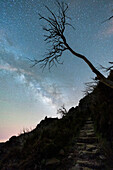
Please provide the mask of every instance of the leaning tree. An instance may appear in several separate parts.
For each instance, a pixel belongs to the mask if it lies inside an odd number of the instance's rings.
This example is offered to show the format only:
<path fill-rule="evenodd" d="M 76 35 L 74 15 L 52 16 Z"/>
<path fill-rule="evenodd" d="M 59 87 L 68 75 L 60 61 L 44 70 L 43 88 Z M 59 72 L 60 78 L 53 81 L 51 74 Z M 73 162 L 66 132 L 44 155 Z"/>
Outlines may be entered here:
<path fill-rule="evenodd" d="M 33 63 L 32 67 L 33 66 L 40 64 L 41 68 L 44 69 L 47 65 L 51 70 L 51 67 L 57 64 L 62 64 L 62 62 L 60 62 L 61 57 L 64 51 L 68 51 L 73 54 L 74 57 L 77 57 L 85 61 L 92 71 L 93 72 L 96 74 L 96 78 L 94 79 L 98 80 L 106 85 L 111 88 L 113 88 L 113 81 L 108 80 L 100 71 L 96 69 L 94 65 L 87 59 L 87 57 L 77 52 L 76 50 L 72 49 L 67 41 L 66 37 L 64 34 L 65 30 L 67 26 L 72 26 L 70 27 L 74 28 L 67 20 L 69 21 L 70 18 L 67 15 L 68 4 L 61 2 L 61 3 L 57 1 L 57 5 L 58 9 L 57 13 L 53 12 L 51 9 L 46 6 L 44 7 L 49 11 L 50 15 L 51 16 L 45 17 L 40 14 L 39 13 L 40 20 L 43 20 L 47 22 L 46 25 L 48 26 L 43 26 L 43 30 L 47 33 L 43 36 L 45 36 L 45 41 L 50 44 L 50 48 L 45 56 L 45 57 L 40 60 L 35 59 L 30 61 L 34 62 Z"/>

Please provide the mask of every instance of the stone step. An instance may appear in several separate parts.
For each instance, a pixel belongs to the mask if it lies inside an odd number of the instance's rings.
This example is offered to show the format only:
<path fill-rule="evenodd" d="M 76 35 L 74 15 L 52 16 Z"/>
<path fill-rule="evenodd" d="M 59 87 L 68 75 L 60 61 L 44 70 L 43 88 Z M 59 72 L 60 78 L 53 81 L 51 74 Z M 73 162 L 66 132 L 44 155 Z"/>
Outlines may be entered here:
<path fill-rule="evenodd" d="M 80 130 L 90 131 L 90 130 L 94 131 L 94 127 L 89 126 L 85 126 Z"/>
<path fill-rule="evenodd" d="M 93 124 L 95 123 L 91 120 L 87 120 L 85 124 Z"/>
<path fill-rule="evenodd" d="M 79 150 L 80 152 L 80 150 L 84 150 L 86 148 L 86 144 L 84 143 L 78 143 L 80 142 L 76 143 L 78 151 Z"/>
<path fill-rule="evenodd" d="M 98 143 L 98 139 L 95 134 L 94 126 L 94 122 L 90 119 L 92 118 L 88 118 L 88 119 L 85 124 L 83 128 L 80 131 L 79 137 L 76 140 L 77 152 L 78 150 L 76 165 L 74 170 L 77 170 L 76 167 L 77 166 L 79 167 L 78 170 L 97 170 L 95 169 L 102 170 L 104 169 L 104 166 L 101 164 L 104 163 L 104 157 L 101 153 Z"/>
<path fill-rule="evenodd" d="M 90 151 L 82 150 L 78 152 L 80 153 L 88 155 L 93 155 L 99 153 L 99 151 L 100 150 L 96 149 L 92 151 Z"/>
<path fill-rule="evenodd" d="M 84 167 L 82 165 L 82 170 L 92 170 L 92 168 Z"/>
<path fill-rule="evenodd" d="M 92 124 L 85 124 L 84 128 L 93 129 L 94 129 L 94 125 Z"/>
<path fill-rule="evenodd" d="M 76 145 L 78 146 L 85 145 L 85 146 L 90 148 L 95 147 L 97 147 L 97 143 L 89 144 L 84 143 L 80 142 L 77 142 Z"/>
<path fill-rule="evenodd" d="M 81 143 L 92 144 L 98 142 L 98 138 L 96 137 L 79 137 L 77 140 L 77 144 L 78 142 Z"/>
<path fill-rule="evenodd" d="M 86 147 L 86 151 L 92 151 L 96 149 L 97 149 L 97 145 L 93 144 L 87 144 Z"/>
<path fill-rule="evenodd" d="M 92 120 L 90 116 L 87 120 Z"/>
<path fill-rule="evenodd" d="M 102 170 L 103 165 L 102 165 L 99 163 L 95 161 L 96 162 L 87 161 L 81 160 L 77 160 L 77 162 L 76 162 L 79 166 L 83 168 L 84 167 L 91 168 L 93 169 L 91 170 L 96 169 Z"/>
<path fill-rule="evenodd" d="M 79 151 L 79 155 L 78 156 L 79 158 L 87 160 L 92 159 L 98 159 L 96 158 L 100 159 L 99 158 L 100 153 L 99 153 L 98 149 L 95 149 L 95 150 L 91 152 L 92 151 L 88 151 L 84 150 Z"/>
<path fill-rule="evenodd" d="M 75 144 L 77 145 L 79 151 L 80 150 L 92 151 L 96 149 L 97 149 L 97 145 L 96 144 L 92 144 L 80 143 Z"/>
<path fill-rule="evenodd" d="M 92 170 L 92 168 L 84 167 L 81 168 L 77 163 L 75 166 L 71 167 L 72 168 L 68 170 Z"/>
<path fill-rule="evenodd" d="M 94 130 L 95 129 L 88 129 L 90 130 L 86 129 L 81 129 L 80 132 L 83 133 L 81 132 L 91 133 L 95 133 Z"/>
<path fill-rule="evenodd" d="M 90 137 L 95 137 L 95 136 L 94 132 L 89 132 L 83 131 L 85 132 L 80 132 L 80 136 L 83 137 L 87 136 Z"/>
<path fill-rule="evenodd" d="M 79 146 L 86 146 L 86 144 L 81 142 L 77 142 L 76 145 Z"/>

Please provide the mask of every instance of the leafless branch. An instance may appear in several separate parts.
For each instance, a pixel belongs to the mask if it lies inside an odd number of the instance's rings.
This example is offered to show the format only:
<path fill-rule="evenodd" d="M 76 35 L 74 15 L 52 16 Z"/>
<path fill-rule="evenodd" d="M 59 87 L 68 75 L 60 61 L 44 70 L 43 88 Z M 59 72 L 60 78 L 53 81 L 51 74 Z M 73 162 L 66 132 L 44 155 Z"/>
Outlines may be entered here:
<path fill-rule="evenodd" d="M 86 87 L 84 91 L 83 90 L 84 95 L 88 95 L 89 93 L 93 92 L 93 91 L 97 85 L 99 81 L 95 78 L 95 80 L 93 77 L 91 82 L 89 82 L 85 83 L 85 85 Z"/>
<path fill-rule="evenodd" d="M 45 7 L 49 12 L 52 15 L 48 17 L 45 17 L 40 14 L 39 15 L 39 19 L 45 21 L 47 26 L 43 26 L 43 30 L 47 33 L 44 35 L 46 43 L 48 43 L 50 46 L 49 52 L 45 54 L 45 58 L 44 58 L 40 60 L 36 60 L 36 59 L 30 61 L 34 62 L 32 66 L 33 67 L 38 64 L 40 64 L 40 66 L 43 70 L 48 64 L 48 68 L 51 69 L 52 66 L 59 64 L 64 64 L 60 60 L 63 53 L 65 51 L 68 49 L 65 44 L 62 37 L 64 37 L 64 33 L 66 25 L 71 26 L 74 30 L 74 28 L 71 24 L 66 21 L 67 17 L 69 19 L 66 15 L 67 9 L 68 9 L 68 5 L 66 3 L 57 1 L 58 13 L 58 14 L 53 13 L 52 10 L 50 10 L 46 5 Z"/>
<path fill-rule="evenodd" d="M 31 68 L 35 66 L 37 63 L 38 65 L 38 61 L 36 59 L 32 59 L 28 58 L 27 59 L 34 64 L 31 65 Z"/>
<path fill-rule="evenodd" d="M 107 67 L 103 67 L 105 66 L 100 65 L 100 68 L 106 72 L 111 71 L 113 68 L 113 66 Z M 113 64 L 113 62 L 108 62 L 111 64 Z"/>
<path fill-rule="evenodd" d="M 111 17 L 110 17 L 102 22 L 103 23 L 104 23 L 112 19 L 113 17 L 112 15 Z"/>
<path fill-rule="evenodd" d="M 60 114 L 62 116 L 66 116 L 67 112 L 67 111 L 64 105 L 62 106 L 60 106 L 62 107 L 57 110 L 57 114 Z"/>
<path fill-rule="evenodd" d="M 109 64 L 113 64 L 113 62 L 109 62 Z"/>

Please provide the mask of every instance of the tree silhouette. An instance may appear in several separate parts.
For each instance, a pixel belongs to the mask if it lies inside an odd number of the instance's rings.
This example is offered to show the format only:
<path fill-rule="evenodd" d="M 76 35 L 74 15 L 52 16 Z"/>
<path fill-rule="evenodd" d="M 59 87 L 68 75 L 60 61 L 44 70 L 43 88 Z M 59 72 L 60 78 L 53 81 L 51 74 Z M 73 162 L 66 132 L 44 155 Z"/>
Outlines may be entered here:
<path fill-rule="evenodd" d="M 110 17 L 103 21 L 102 23 L 106 22 L 112 19 L 113 19 L 113 16 L 110 16 Z"/>
<path fill-rule="evenodd" d="M 57 114 L 60 114 L 62 116 L 60 117 L 66 116 L 67 112 L 68 113 L 64 105 L 62 106 L 60 106 L 62 107 L 57 110 Z"/>
<path fill-rule="evenodd" d="M 92 71 L 93 72 L 96 74 L 96 78 L 94 79 L 98 80 L 108 86 L 112 88 L 113 88 L 113 82 L 109 80 L 95 68 L 93 64 L 83 55 L 79 53 L 72 49 L 68 43 L 64 34 L 65 30 L 67 26 L 71 26 L 74 30 L 74 27 L 66 20 L 70 20 L 70 18 L 66 15 L 68 7 L 68 4 L 61 2 L 61 3 L 57 1 L 57 5 L 58 9 L 57 13 L 52 12 L 46 5 L 45 8 L 50 12 L 50 16 L 49 17 L 45 17 L 40 14 L 39 13 L 40 19 L 46 21 L 47 26 L 45 27 L 44 25 L 43 30 L 47 33 L 43 36 L 45 36 L 45 41 L 50 44 L 50 48 L 43 59 L 39 60 L 35 59 L 30 61 L 34 62 L 33 63 L 32 67 L 38 64 L 40 64 L 41 68 L 43 69 L 47 66 L 48 66 L 50 70 L 52 66 L 59 64 L 63 64 L 60 60 L 63 53 L 63 52 L 67 50 L 67 51 L 71 52 L 74 56 L 79 58 L 85 61 Z"/>
<path fill-rule="evenodd" d="M 112 70 L 113 69 L 113 65 L 109 67 L 105 67 L 101 65 L 100 64 L 101 69 L 102 69 L 107 72 Z M 102 22 L 103 23 L 110 21 L 112 18 L 113 20 L 113 15 L 111 16 Z M 109 62 L 109 64 L 113 64 L 113 62 Z"/>

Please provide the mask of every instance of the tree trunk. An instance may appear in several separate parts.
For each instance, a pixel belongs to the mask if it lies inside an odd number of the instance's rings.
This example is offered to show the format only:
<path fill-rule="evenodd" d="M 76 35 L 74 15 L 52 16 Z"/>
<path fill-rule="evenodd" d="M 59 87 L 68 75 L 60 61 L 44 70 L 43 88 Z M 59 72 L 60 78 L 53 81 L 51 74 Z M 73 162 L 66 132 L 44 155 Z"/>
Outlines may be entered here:
<path fill-rule="evenodd" d="M 88 59 L 84 56 L 76 52 L 70 47 L 66 41 L 65 37 L 63 35 L 62 38 L 64 42 L 65 45 L 70 52 L 75 56 L 84 60 L 90 68 L 96 75 L 98 80 L 106 85 L 111 88 L 113 88 L 113 81 L 108 80 L 105 76 L 98 71 Z"/>

